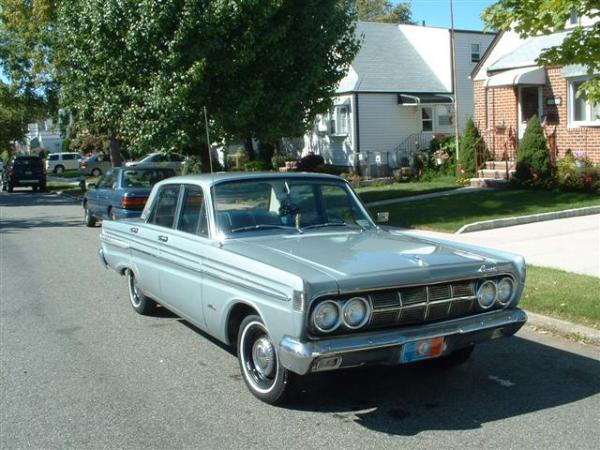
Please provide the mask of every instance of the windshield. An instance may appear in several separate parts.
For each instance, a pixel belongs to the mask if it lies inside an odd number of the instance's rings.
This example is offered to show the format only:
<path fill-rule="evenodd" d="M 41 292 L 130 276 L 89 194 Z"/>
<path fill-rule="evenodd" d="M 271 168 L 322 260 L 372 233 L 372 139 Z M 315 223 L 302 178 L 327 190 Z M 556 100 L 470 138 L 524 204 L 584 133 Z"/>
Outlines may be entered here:
<path fill-rule="evenodd" d="M 263 230 L 295 233 L 332 227 L 363 229 L 374 227 L 373 223 L 360 206 L 345 183 L 333 180 L 290 178 L 257 179 L 225 182 L 216 185 L 213 189 L 213 199 L 216 216 L 217 227 L 223 236 L 233 236 L 246 232 L 255 232 Z"/>

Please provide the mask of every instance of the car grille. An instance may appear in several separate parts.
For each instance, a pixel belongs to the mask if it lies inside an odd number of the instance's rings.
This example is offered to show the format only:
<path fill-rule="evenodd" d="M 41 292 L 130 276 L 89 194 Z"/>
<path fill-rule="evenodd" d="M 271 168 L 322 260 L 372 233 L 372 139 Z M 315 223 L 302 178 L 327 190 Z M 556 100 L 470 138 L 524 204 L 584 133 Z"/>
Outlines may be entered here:
<path fill-rule="evenodd" d="M 370 293 L 369 298 L 373 307 L 372 317 L 367 328 L 378 328 L 399 325 L 409 325 L 436 321 L 470 315 L 479 312 L 476 300 L 476 286 L 477 280 L 470 280 L 451 283 L 403 288 Z"/>

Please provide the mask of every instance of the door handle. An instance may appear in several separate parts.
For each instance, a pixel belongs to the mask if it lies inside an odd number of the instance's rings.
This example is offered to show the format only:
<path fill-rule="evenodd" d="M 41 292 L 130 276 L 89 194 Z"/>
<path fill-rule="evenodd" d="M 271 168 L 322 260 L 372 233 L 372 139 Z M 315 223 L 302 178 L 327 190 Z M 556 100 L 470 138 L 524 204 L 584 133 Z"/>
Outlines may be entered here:
<path fill-rule="evenodd" d="M 130 230 L 132 233 L 136 233 L 137 234 L 139 230 L 137 227 L 131 227 Z"/>
<path fill-rule="evenodd" d="M 162 242 L 166 242 L 168 241 L 168 237 L 164 235 L 159 235 L 158 238 L 158 240 Z"/>

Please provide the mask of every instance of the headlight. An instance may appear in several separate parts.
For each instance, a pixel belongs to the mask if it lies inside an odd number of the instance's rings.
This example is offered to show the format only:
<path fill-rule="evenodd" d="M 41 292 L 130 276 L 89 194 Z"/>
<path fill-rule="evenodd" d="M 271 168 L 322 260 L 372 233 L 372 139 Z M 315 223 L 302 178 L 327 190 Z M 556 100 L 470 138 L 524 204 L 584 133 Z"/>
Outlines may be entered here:
<path fill-rule="evenodd" d="M 336 329 L 340 324 L 340 308 L 337 302 L 331 300 L 327 300 L 317 305 L 313 312 L 313 324 L 320 332 L 330 332 Z"/>
<path fill-rule="evenodd" d="M 368 320 L 370 307 L 368 301 L 361 297 L 353 297 L 344 305 L 342 315 L 344 324 L 351 329 L 356 329 L 362 327 Z"/>
<path fill-rule="evenodd" d="M 513 282 L 511 278 L 505 277 L 499 281 L 497 288 L 497 299 L 500 304 L 504 306 L 511 300 L 513 292 Z"/>
<path fill-rule="evenodd" d="M 481 284 L 477 292 L 477 299 L 479 304 L 482 309 L 488 309 L 492 307 L 496 299 L 497 290 L 496 285 L 493 281 L 487 280 Z"/>

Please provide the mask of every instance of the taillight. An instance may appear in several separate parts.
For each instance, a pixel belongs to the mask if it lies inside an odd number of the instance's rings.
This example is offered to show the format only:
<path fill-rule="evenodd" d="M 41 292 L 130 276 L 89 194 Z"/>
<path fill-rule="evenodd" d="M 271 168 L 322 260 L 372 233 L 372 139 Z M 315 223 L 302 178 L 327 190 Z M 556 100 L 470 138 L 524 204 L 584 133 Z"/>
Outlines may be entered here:
<path fill-rule="evenodd" d="M 125 208 L 140 208 L 144 207 L 147 201 L 148 197 L 124 197 L 121 202 L 122 207 Z"/>
<path fill-rule="evenodd" d="M 87 168 L 88 166 L 88 165 L 87 161 L 84 161 L 80 163 L 81 168 Z"/>

